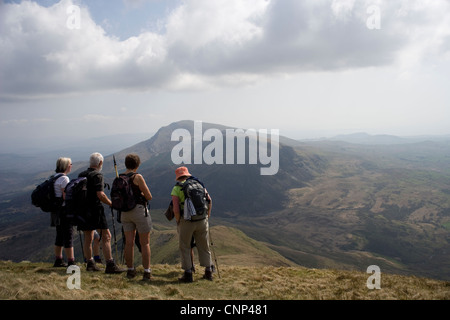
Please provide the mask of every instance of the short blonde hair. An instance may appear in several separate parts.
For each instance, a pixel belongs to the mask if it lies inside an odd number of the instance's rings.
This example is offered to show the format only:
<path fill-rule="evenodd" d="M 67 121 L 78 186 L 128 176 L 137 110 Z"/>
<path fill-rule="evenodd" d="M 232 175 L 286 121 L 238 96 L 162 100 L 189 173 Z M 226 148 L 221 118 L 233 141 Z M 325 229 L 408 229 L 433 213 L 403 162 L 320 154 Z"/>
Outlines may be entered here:
<path fill-rule="evenodd" d="M 59 157 L 56 163 L 56 167 L 55 172 L 58 173 L 64 173 L 68 168 L 71 163 L 72 162 L 70 158 L 63 157 Z"/>

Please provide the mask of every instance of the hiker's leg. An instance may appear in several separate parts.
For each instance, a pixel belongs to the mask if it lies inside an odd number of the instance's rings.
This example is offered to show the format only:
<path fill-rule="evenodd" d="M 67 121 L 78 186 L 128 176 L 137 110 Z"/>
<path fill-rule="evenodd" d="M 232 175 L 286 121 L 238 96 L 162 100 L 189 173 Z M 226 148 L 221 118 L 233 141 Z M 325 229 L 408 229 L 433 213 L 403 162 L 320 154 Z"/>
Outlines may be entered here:
<path fill-rule="evenodd" d="M 192 266 L 191 257 L 190 250 L 191 252 L 191 242 L 193 231 L 193 227 L 195 223 L 185 221 L 182 217 L 178 226 L 179 242 L 179 246 L 181 261 L 182 269 L 186 271 L 191 270 Z"/>
<path fill-rule="evenodd" d="M 194 236 L 199 257 L 199 261 L 201 266 L 205 267 L 209 267 L 212 265 L 210 247 L 209 239 L 208 234 L 208 228 L 209 228 L 207 219 L 197 222 L 196 229 L 194 232 Z"/>
<path fill-rule="evenodd" d="M 62 258 L 62 248 L 64 247 L 60 246 L 56 246 L 56 244 L 54 248 L 54 253 L 56 258 Z"/>
<path fill-rule="evenodd" d="M 92 257 L 92 243 L 94 236 L 94 230 L 86 230 L 88 231 L 83 231 L 84 235 L 84 243 L 83 247 L 84 247 L 85 258 L 87 261 L 91 259 Z"/>
<path fill-rule="evenodd" d="M 94 232 L 93 248 L 93 252 L 94 256 L 100 256 L 100 236 L 98 232 Z"/>
<path fill-rule="evenodd" d="M 63 234 L 64 250 L 66 254 L 68 261 L 74 261 L 73 237 L 73 227 L 71 224 L 70 225 L 66 219 L 64 219 L 62 224 L 63 230 Z"/>
<path fill-rule="evenodd" d="M 139 205 L 133 210 L 134 216 L 134 221 L 137 229 L 140 249 L 142 257 L 142 262 L 144 269 L 148 270 L 150 269 L 151 259 L 150 238 L 150 234 L 152 227 L 152 222 L 150 214 L 146 215 L 145 206 Z"/>
<path fill-rule="evenodd" d="M 146 232 L 148 233 L 139 233 L 139 238 L 141 247 L 142 261 L 142 262 L 144 269 L 150 269 L 151 258 L 150 239 L 150 232 Z"/>
<path fill-rule="evenodd" d="M 125 258 L 126 264 L 128 268 L 133 268 L 134 266 L 134 248 L 135 230 L 131 231 L 125 231 Z"/>
<path fill-rule="evenodd" d="M 55 244 L 54 251 L 55 257 L 61 257 L 62 259 L 62 248 L 64 243 L 63 240 L 63 234 L 61 226 L 58 224 L 55 226 L 56 230 L 56 236 L 54 246 Z"/>
<path fill-rule="evenodd" d="M 104 257 L 106 261 L 112 260 L 111 243 L 111 234 L 109 230 L 110 229 L 101 229 L 102 248 Z"/>

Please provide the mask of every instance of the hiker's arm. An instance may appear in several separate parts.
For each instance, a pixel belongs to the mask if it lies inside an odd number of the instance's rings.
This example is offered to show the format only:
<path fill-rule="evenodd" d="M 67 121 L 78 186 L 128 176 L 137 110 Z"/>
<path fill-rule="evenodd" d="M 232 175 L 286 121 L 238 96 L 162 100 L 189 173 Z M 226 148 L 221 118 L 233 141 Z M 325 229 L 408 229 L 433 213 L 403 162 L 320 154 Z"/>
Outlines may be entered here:
<path fill-rule="evenodd" d="M 139 188 L 147 201 L 149 201 L 152 199 L 152 195 L 142 175 L 139 174 L 135 177 L 137 177 L 137 180 Z"/>
<path fill-rule="evenodd" d="M 103 191 L 97 191 L 97 196 L 102 203 L 106 204 L 111 207 L 112 206 L 112 202 L 111 201 Z"/>
<path fill-rule="evenodd" d="M 180 205 L 179 198 L 176 196 L 172 196 L 173 208 L 174 215 L 177 223 L 177 225 L 180 221 L 181 216 L 180 209 Z"/>

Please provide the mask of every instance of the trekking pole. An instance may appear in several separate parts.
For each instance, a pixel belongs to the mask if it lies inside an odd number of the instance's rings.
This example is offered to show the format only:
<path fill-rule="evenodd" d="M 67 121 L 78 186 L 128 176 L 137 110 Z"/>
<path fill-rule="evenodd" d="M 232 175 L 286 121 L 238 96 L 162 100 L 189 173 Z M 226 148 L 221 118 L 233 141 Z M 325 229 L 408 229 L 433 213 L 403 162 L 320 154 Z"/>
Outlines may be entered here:
<path fill-rule="evenodd" d="M 118 256 L 117 240 L 116 233 L 115 223 L 114 210 L 112 206 L 111 205 L 111 210 L 113 227 L 113 231 L 115 248 L 115 254 L 117 263 L 119 261 Z M 113 154 L 113 158 L 114 166 L 116 174 L 116 178 L 118 178 L 119 175 L 118 174 L 117 166 L 115 157 Z"/>
<path fill-rule="evenodd" d="M 214 260 L 216 265 L 217 271 L 219 278 L 221 278 L 220 275 L 219 267 L 217 259 L 214 248 L 214 244 L 212 240 L 211 233 L 211 228 L 208 228 L 209 237 L 210 241 L 210 245 L 213 253 Z"/>
<path fill-rule="evenodd" d="M 80 230 L 78 230 L 78 236 L 79 234 L 80 243 L 82 252 L 82 256 L 84 260 L 85 258 L 84 253 L 84 249 L 82 237 L 82 234 Z"/>
<path fill-rule="evenodd" d="M 119 176 L 116 162 L 115 157 L 115 155 L 113 155 L 114 169 L 115 167 L 116 178 L 120 177 Z"/>
<path fill-rule="evenodd" d="M 115 255 L 117 263 L 119 261 L 118 256 L 117 240 L 116 236 L 115 219 L 113 211 L 114 209 L 111 207 L 112 220 L 113 224 L 114 243 L 115 245 Z"/>
<path fill-rule="evenodd" d="M 122 241 L 121 258 L 122 264 L 125 264 L 125 257 L 124 253 L 126 241 L 124 232 L 123 225 L 121 229 Z"/>

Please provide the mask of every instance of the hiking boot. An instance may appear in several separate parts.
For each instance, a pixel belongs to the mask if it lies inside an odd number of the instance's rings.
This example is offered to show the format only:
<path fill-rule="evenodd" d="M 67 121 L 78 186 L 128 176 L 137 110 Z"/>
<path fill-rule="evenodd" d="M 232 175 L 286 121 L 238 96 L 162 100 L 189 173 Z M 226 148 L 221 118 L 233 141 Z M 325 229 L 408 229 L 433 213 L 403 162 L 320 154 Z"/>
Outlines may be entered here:
<path fill-rule="evenodd" d="M 183 276 L 178 279 L 180 282 L 189 283 L 193 282 L 193 277 L 191 272 L 187 272 L 185 271 L 183 275 Z"/>
<path fill-rule="evenodd" d="M 76 264 L 75 260 L 69 260 L 67 264 L 68 266 L 75 265 L 76 265 Z"/>
<path fill-rule="evenodd" d="M 143 277 L 143 279 L 141 280 L 146 281 L 150 281 L 151 279 L 151 272 L 144 272 Z"/>
<path fill-rule="evenodd" d="M 212 271 L 205 270 L 205 274 L 203 275 L 203 279 L 210 280 L 208 281 L 213 281 L 212 272 Z"/>
<path fill-rule="evenodd" d="M 123 272 L 127 271 L 127 269 L 123 269 L 118 266 L 114 261 L 108 261 L 106 265 L 105 273 L 110 274 L 114 274 L 123 273 Z"/>
<path fill-rule="evenodd" d="M 136 273 L 136 269 L 131 269 L 133 270 L 127 270 L 127 277 L 128 279 L 132 279 L 132 278 L 136 277 L 137 271 Z"/>
<path fill-rule="evenodd" d="M 96 263 L 103 264 L 101 258 L 95 257 L 94 260 Z"/>
<path fill-rule="evenodd" d="M 88 260 L 87 263 L 86 271 L 93 272 L 99 271 L 101 270 L 100 268 L 96 266 L 95 261 L 91 259 L 92 260 Z"/>
<path fill-rule="evenodd" d="M 53 267 L 58 268 L 66 268 L 68 265 L 61 259 L 57 258 L 54 263 Z"/>

